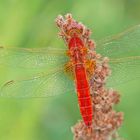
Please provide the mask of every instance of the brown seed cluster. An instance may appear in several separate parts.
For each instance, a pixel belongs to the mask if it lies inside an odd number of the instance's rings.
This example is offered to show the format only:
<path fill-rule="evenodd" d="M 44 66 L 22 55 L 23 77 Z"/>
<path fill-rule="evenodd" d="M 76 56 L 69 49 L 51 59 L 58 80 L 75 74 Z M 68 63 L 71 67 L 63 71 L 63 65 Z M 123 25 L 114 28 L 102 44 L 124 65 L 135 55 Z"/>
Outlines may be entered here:
<path fill-rule="evenodd" d="M 87 47 L 88 49 L 87 58 L 96 62 L 96 65 L 94 73 L 90 78 L 89 83 L 90 83 L 90 87 L 91 95 L 93 106 L 93 123 L 91 127 L 89 128 L 84 124 L 83 120 L 79 121 L 76 125 L 72 127 L 72 131 L 74 135 L 74 140 L 112 140 L 118 138 L 117 131 L 120 126 L 121 126 L 123 119 L 123 113 L 119 112 L 117 112 L 112 108 L 115 104 L 119 103 L 120 97 L 119 93 L 115 90 L 106 88 L 106 82 L 107 78 L 111 73 L 111 71 L 108 64 L 109 60 L 108 58 L 104 58 L 99 54 L 96 53 L 95 49 L 95 45 L 94 41 L 90 39 L 90 37 L 91 31 L 85 27 L 82 23 L 79 23 L 72 18 L 71 14 L 66 14 L 65 19 L 61 16 L 58 16 L 57 20 L 56 18 L 56 22 L 61 31 L 60 36 L 67 42 L 71 33 L 72 28 L 73 29 L 78 31 L 76 32 L 79 32 L 80 36 Z"/>

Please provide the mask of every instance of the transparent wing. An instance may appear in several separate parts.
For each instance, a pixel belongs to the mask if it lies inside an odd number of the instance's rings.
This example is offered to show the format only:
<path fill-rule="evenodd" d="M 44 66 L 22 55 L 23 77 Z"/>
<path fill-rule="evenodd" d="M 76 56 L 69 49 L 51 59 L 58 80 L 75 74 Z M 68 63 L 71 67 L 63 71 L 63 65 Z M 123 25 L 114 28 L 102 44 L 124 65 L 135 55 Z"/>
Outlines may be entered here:
<path fill-rule="evenodd" d="M 112 59 L 110 61 L 111 74 L 108 78 L 108 80 L 107 85 L 110 86 L 114 87 L 115 86 L 129 81 L 133 80 L 137 78 L 140 78 L 140 56 L 136 56 L 134 57 L 128 57 L 124 58 Z"/>
<path fill-rule="evenodd" d="M 5 97 L 18 97 L 22 98 L 27 97 L 45 97 L 62 94 L 65 93 L 73 93 L 74 91 L 74 86 L 73 81 L 69 79 L 63 70 L 56 70 L 58 71 L 47 73 L 43 73 L 30 79 L 30 78 L 23 80 L 25 79 L 19 80 L 13 80 L 9 81 L 2 86 L 0 90 L 0 96 Z"/>
<path fill-rule="evenodd" d="M 131 28 L 117 35 L 111 37 L 107 37 L 107 38 L 102 40 L 98 42 L 97 41 L 97 46 L 96 48 L 97 52 L 104 56 L 111 58 L 120 58 L 134 56 L 139 56 L 140 54 L 140 25 L 138 25 L 136 26 Z"/>
<path fill-rule="evenodd" d="M 8 48 L 0 47 L 0 63 L 14 67 L 32 68 L 37 68 L 35 69 L 43 68 L 47 68 L 51 66 L 56 66 L 64 64 L 67 60 L 66 54 L 66 50 L 62 49 L 58 49 L 53 47 L 49 47 L 37 49 L 18 48 Z"/>
<path fill-rule="evenodd" d="M 135 26 L 117 35 L 111 37 L 107 37 L 107 38 L 97 42 L 97 52 L 101 54 L 101 55 L 109 58 L 110 60 L 110 65 L 112 73 L 110 77 L 108 79 L 108 84 L 109 86 L 113 86 L 124 83 L 133 79 L 138 78 L 140 77 L 140 25 Z"/>

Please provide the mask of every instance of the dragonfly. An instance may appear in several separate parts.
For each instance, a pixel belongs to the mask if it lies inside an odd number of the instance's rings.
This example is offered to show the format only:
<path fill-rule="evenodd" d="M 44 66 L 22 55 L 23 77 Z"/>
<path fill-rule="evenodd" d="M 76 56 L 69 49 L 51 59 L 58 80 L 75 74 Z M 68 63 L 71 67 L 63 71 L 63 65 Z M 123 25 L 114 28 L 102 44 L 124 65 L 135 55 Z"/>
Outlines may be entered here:
<path fill-rule="evenodd" d="M 43 98 L 62 94 L 66 94 L 75 92 L 86 92 L 87 98 L 84 97 L 86 102 L 90 102 L 88 104 L 90 112 L 88 117 L 80 110 L 84 121 L 87 126 L 90 126 L 92 122 L 92 117 L 93 113 L 91 109 L 91 105 L 89 95 L 90 94 L 88 86 L 85 87 L 78 90 L 78 88 L 75 88 L 74 81 L 76 81 L 76 87 L 78 87 L 82 81 L 78 82 L 79 76 L 76 77 L 78 66 L 73 71 L 73 64 L 69 63 L 69 56 L 72 55 L 68 48 L 62 49 L 55 47 L 50 47 L 34 49 L 22 48 L 8 48 L 1 46 L 0 49 L 0 64 L 6 64 L 11 66 L 18 67 L 25 69 L 31 69 L 40 70 L 40 72 L 31 77 L 18 79 L 10 80 L 2 85 L 0 89 L 0 96 L 3 97 L 21 97 L 19 98 L 39 97 Z M 140 48 L 139 50 L 140 44 L 140 24 L 114 36 L 105 38 L 105 39 L 96 42 L 96 52 L 109 59 L 110 68 L 112 72 L 108 79 L 108 86 L 115 86 L 129 81 L 140 77 L 140 70 L 139 72 L 140 64 Z M 87 40 L 86 36 L 89 36 L 89 29 L 85 34 L 85 40 L 80 38 L 78 35 L 81 34 L 83 25 L 82 25 L 74 20 L 74 23 L 71 28 L 68 29 L 68 31 L 64 30 L 66 27 L 65 23 L 63 26 L 63 29 L 61 28 L 62 31 L 60 35 L 65 41 L 69 49 L 75 46 L 83 46 Z M 75 54 L 76 57 L 70 57 L 74 63 L 75 62 L 74 66 L 80 65 L 80 67 L 82 63 L 79 59 L 79 54 Z M 67 22 L 70 24 L 72 20 L 70 14 L 67 18 Z M 89 48 L 94 46 L 94 42 L 89 42 Z M 93 70 L 96 65 L 93 60 L 92 65 L 94 67 L 89 67 Z M 82 105 L 82 97 L 79 97 L 79 104 Z M 61 23 L 63 22 L 61 17 L 58 24 L 59 28 Z M 83 54 L 87 52 L 87 49 L 82 49 Z M 69 41 L 75 38 L 78 38 L 77 41 Z M 83 80 L 87 82 L 87 78 Z M 47 70 L 44 72 L 42 69 Z M 23 71 L 22 75 L 23 77 L 24 73 Z M 68 37 L 71 36 L 71 39 Z M 92 73 L 92 71 L 88 70 Z M 85 85 L 89 83 L 83 84 Z"/>

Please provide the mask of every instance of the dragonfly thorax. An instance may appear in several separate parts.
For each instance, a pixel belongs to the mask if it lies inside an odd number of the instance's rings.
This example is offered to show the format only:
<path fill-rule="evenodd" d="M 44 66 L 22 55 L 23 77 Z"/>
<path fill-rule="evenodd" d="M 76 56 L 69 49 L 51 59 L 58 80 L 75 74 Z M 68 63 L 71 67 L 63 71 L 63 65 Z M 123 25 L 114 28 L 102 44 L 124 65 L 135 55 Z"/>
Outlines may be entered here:
<path fill-rule="evenodd" d="M 69 47 L 70 57 L 74 64 L 75 63 L 84 63 L 84 61 L 86 53 L 84 50 L 85 50 L 85 47 L 82 41 L 79 37 L 75 36 L 71 38 L 68 45 Z"/>

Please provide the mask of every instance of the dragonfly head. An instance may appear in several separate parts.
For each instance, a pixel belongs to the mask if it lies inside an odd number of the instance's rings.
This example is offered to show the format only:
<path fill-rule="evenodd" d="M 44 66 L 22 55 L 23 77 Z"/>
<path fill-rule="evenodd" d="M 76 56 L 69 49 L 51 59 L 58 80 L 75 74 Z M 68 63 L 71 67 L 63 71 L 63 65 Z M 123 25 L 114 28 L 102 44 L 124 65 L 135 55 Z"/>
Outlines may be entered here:
<path fill-rule="evenodd" d="M 82 33 L 83 32 L 79 29 L 77 28 L 73 28 L 69 30 L 65 33 L 71 38 L 76 37 L 81 37 Z"/>

